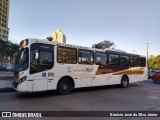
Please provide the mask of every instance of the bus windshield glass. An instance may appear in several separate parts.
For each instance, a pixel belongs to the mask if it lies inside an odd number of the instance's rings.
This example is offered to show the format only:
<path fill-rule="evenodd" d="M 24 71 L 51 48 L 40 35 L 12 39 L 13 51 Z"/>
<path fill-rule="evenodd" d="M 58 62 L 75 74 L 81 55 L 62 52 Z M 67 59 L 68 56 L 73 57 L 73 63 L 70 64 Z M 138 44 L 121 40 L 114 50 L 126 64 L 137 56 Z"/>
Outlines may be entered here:
<path fill-rule="evenodd" d="M 15 71 L 19 71 L 17 72 L 23 71 L 27 69 L 28 69 L 29 63 L 29 52 L 28 48 L 23 48 L 19 50 L 17 56 L 16 54 L 15 63 Z"/>

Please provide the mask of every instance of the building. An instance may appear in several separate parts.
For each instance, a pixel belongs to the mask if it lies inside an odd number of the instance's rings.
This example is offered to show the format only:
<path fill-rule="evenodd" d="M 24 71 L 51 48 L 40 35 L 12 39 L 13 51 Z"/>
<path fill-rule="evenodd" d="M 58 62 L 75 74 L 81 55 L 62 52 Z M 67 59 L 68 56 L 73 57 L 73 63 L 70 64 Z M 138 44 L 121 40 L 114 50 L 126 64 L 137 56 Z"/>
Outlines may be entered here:
<path fill-rule="evenodd" d="M 66 38 L 64 34 L 63 33 L 59 27 L 57 30 L 57 31 L 52 33 L 52 40 L 53 42 L 66 43 Z"/>
<path fill-rule="evenodd" d="M 0 39 L 5 40 L 3 41 L 8 41 L 9 30 L 8 26 L 9 16 L 9 4 L 10 0 L 0 0 Z"/>

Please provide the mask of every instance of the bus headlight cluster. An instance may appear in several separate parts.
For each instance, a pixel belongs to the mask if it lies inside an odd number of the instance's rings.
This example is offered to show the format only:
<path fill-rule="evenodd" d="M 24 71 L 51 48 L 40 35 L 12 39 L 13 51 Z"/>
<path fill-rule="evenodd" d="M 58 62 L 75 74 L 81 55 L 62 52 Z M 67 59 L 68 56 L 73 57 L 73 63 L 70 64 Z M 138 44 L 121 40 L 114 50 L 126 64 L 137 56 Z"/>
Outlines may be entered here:
<path fill-rule="evenodd" d="M 19 84 L 20 83 L 24 82 L 27 78 L 27 76 L 25 76 L 19 80 Z"/>

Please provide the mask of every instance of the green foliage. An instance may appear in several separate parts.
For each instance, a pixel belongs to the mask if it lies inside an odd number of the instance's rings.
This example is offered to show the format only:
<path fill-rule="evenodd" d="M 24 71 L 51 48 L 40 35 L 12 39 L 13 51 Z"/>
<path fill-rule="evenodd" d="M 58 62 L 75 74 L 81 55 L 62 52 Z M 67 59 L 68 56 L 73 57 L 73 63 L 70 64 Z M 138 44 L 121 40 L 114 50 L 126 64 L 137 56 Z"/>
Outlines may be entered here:
<path fill-rule="evenodd" d="M 96 48 L 101 49 L 110 48 L 115 45 L 114 42 L 112 42 L 108 40 L 105 40 L 99 43 L 95 44 L 94 45 L 93 43 L 92 48 Z"/>
<path fill-rule="evenodd" d="M 8 61 L 12 62 L 13 58 L 13 54 L 16 53 L 19 47 L 20 46 L 9 41 L 4 41 L 0 39 L 0 61 L 5 62 L 7 62 L 4 60 L 8 60 Z M 9 57 L 9 60 L 8 59 Z"/>
<path fill-rule="evenodd" d="M 159 69 L 160 67 L 160 55 L 159 55 L 154 58 L 152 58 L 148 59 L 148 61 L 149 69 L 156 70 L 154 69 Z"/>
<path fill-rule="evenodd" d="M 47 39 L 50 41 L 54 40 L 53 39 L 51 36 L 46 38 Z"/>

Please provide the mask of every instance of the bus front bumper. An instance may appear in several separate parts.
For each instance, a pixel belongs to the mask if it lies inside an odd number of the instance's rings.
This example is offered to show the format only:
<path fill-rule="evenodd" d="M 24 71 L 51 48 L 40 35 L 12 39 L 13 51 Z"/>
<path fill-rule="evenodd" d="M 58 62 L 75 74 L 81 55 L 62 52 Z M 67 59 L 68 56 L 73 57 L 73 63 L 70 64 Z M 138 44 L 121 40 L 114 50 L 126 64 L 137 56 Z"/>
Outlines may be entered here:
<path fill-rule="evenodd" d="M 28 85 L 24 82 L 25 83 L 19 83 L 21 84 L 13 82 L 12 85 L 13 89 L 20 92 L 27 92 L 28 91 L 27 86 Z"/>

